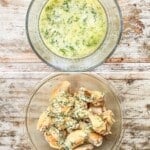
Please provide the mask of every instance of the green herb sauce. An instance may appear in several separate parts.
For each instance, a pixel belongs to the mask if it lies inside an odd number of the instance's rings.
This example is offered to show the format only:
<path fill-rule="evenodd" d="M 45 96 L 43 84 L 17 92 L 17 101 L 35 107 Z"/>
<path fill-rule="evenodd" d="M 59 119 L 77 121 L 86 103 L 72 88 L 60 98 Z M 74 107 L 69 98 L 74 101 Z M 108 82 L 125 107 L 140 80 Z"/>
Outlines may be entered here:
<path fill-rule="evenodd" d="M 45 44 L 49 50 L 50 50 L 57 55 L 61 56 L 62 57 L 73 59 L 85 57 L 89 55 L 95 51 L 100 45 L 103 41 L 105 37 L 107 30 L 107 19 L 106 14 L 103 8 L 98 0 L 49 0 L 44 7 L 41 13 L 39 21 L 39 28 L 42 39 Z"/>

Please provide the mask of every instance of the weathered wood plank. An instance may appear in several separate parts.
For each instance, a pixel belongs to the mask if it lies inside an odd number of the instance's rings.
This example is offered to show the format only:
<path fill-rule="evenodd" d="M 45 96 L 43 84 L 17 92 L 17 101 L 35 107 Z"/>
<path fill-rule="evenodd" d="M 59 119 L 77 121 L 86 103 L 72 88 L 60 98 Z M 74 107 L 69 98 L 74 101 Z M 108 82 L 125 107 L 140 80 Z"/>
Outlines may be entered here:
<path fill-rule="evenodd" d="M 123 62 L 121 63 L 142 62 L 150 62 L 150 53 L 149 30 L 149 25 L 150 19 L 148 15 L 149 13 L 149 7 L 150 5 L 148 0 L 143 0 L 142 2 L 138 0 L 128 1 L 130 0 L 118 0 L 121 8 L 124 21 L 124 27 L 122 39 L 117 49 L 110 59 L 107 60 L 107 62 L 112 63 L 118 63 Z M 0 51 L 0 62 L 42 62 L 34 53 L 31 49 L 26 38 L 25 27 L 25 19 L 26 13 L 30 0 L 22 1 L 1 0 L 0 15 L 1 13 L 0 20 L 4 20 L 0 26 L 0 49 L 3 51 Z"/>
<path fill-rule="evenodd" d="M 0 63 L 0 72 L 56 72 L 57 70 L 51 67 L 50 67 L 44 63 Z M 96 68 L 89 71 L 98 72 L 127 72 L 150 71 L 150 64 L 148 63 L 119 63 L 121 64 L 115 63 L 104 63 L 103 65 L 99 66 Z"/>
<path fill-rule="evenodd" d="M 2 122 L 0 122 L 0 126 L 3 128 L 0 128 L 0 149 L 7 150 L 13 150 L 11 149 L 20 150 L 30 150 L 31 148 L 31 146 L 28 138 L 27 135 L 25 127 L 24 118 L 1 118 Z M 121 144 L 120 150 L 133 150 L 135 149 L 140 150 L 149 150 L 150 142 L 150 129 L 149 131 L 150 125 L 150 121 L 146 119 L 126 119 L 124 123 L 124 128 L 125 130 Z"/>
<path fill-rule="evenodd" d="M 124 121 L 125 119 L 124 127 L 125 131 L 120 150 L 149 150 L 150 146 L 150 91 L 150 36 L 150 19 L 149 15 L 150 11 L 150 4 L 149 0 L 118 0 L 122 11 L 124 28 L 122 38 L 119 45 L 113 55 L 102 65 L 92 71 L 98 72 L 108 79 L 111 84 L 118 90 L 122 98 L 124 105 Z M 33 88 L 40 80 L 51 72 L 58 71 L 43 63 L 34 53 L 31 49 L 27 40 L 25 30 L 25 19 L 28 6 L 31 0 L 14 0 L 16 1 L 8 0 L 0 0 L 0 21 L 1 19 L 0 28 L 0 150 L 29 150 L 31 149 L 25 129 L 24 119 L 25 113 L 25 107 L 29 100 L 29 96 Z"/>
<path fill-rule="evenodd" d="M 135 80 L 150 80 L 150 73 L 149 71 L 143 72 L 125 72 L 127 71 L 121 72 L 113 72 L 101 71 L 100 73 L 100 71 L 96 73 L 92 72 L 89 72 L 93 74 L 98 74 L 102 76 L 106 79 L 113 80 L 126 80 L 127 82 L 131 82 Z M 55 74 L 54 72 L 47 72 L 41 71 L 43 72 L 0 72 L 0 78 L 1 80 L 6 79 L 28 79 L 26 80 L 30 79 L 32 80 L 37 79 L 41 80 L 43 78 L 47 77 L 47 76 Z"/>
<path fill-rule="evenodd" d="M 1 129 L 0 127 L 0 149 L 3 150 L 13 150 L 11 149 L 20 150 L 29 150 L 31 149 L 29 143 L 25 126 L 24 118 L 23 117 L 21 118 L 7 118 L 3 117 L 5 118 L 1 118 L 0 125 Z"/>
<path fill-rule="evenodd" d="M 150 146 L 150 120 L 144 119 L 137 119 L 139 120 L 133 119 L 126 119 L 125 121 L 124 128 L 125 130 L 121 145 L 120 149 L 123 150 L 149 150 Z"/>
<path fill-rule="evenodd" d="M 112 80 L 110 78 L 109 82 L 115 87 L 119 94 L 123 103 L 124 113 L 124 118 L 150 118 L 149 116 L 150 110 L 149 106 L 150 106 L 149 100 L 150 98 L 150 91 L 149 93 L 150 85 L 150 80 L 134 80 L 136 79 Z M 31 94 L 33 89 L 37 84 L 40 80 L 39 78 L 25 79 L 17 78 L 19 79 L 0 79 L 0 107 L 2 112 L 0 113 L 0 117 L 17 117 L 21 117 L 25 111 L 25 107 L 28 103 Z"/>

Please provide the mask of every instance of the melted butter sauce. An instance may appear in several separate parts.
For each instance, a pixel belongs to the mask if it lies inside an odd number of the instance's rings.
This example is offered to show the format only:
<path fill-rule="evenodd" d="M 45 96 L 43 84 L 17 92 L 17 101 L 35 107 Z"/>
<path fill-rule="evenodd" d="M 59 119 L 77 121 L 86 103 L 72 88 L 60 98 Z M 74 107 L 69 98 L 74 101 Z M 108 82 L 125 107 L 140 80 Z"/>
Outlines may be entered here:
<path fill-rule="evenodd" d="M 72 59 L 80 58 L 85 57 L 89 55 L 95 51 L 100 45 L 103 41 L 105 37 L 107 30 L 107 17 L 105 11 L 101 5 L 98 0 L 49 0 L 44 7 L 41 13 L 39 21 L 39 28 L 42 39 L 45 44 L 49 50 L 50 50 L 57 55 L 67 58 Z"/>

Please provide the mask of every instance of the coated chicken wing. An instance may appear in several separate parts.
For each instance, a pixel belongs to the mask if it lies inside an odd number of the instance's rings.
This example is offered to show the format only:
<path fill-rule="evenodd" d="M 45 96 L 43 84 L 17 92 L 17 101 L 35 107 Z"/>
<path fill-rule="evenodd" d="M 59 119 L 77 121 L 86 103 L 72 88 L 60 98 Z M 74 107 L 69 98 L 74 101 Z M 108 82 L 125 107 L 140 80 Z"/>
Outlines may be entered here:
<path fill-rule="evenodd" d="M 46 111 L 44 112 L 43 112 L 38 121 L 37 126 L 37 130 L 43 131 L 48 127 L 51 125 L 51 119 L 52 118 L 48 117 L 48 115 Z"/>
<path fill-rule="evenodd" d="M 115 121 L 113 112 L 110 110 L 108 110 L 103 113 L 103 118 L 109 125 L 113 125 L 113 124 Z"/>
<path fill-rule="evenodd" d="M 64 81 L 60 84 L 55 88 L 54 88 L 52 92 L 51 91 L 50 99 L 53 99 L 58 96 L 58 94 L 62 93 L 63 92 L 67 92 L 68 91 L 70 86 L 70 82 L 66 81 Z"/>
<path fill-rule="evenodd" d="M 78 146 L 83 144 L 87 136 L 86 132 L 83 130 L 77 130 L 75 131 L 74 131 L 67 136 L 65 143 L 65 147 L 69 149 L 70 150 L 77 147 Z"/>
<path fill-rule="evenodd" d="M 104 134 L 102 133 L 106 132 L 106 124 L 102 119 L 101 117 L 95 114 L 89 113 L 89 117 L 92 124 L 92 127 L 94 131 L 100 134 Z"/>
<path fill-rule="evenodd" d="M 103 111 L 102 107 L 95 107 L 91 106 L 89 109 L 89 111 L 93 112 L 94 114 L 101 115 Z"/>
<path fill-rule="evenodd" d="M 78 147 L 73 150 L 93 150 L 94 148 L 95 147 L 91 144 L 85 144 L 83 145 Z"/>
<path fill-rule="evenodd" d="M 97 147 L 101 146 L 103 141 L 103 137 L 100 135 L 94 132 L 90 132 L 92 133 L 89 133 L 88 138 L 89 143 L 90 143 Z"/>
<path fill-rule="evenodd" d="M 56 149 L 60 149 L 61 148 L 63 143 L 64 143 L 64 139 L 66 135 L 66 132 L 65 131 L 61 131 L 54 127 L 51 127 L 48 131 L 44 133 L 45 138 L 51 147 Z"/>

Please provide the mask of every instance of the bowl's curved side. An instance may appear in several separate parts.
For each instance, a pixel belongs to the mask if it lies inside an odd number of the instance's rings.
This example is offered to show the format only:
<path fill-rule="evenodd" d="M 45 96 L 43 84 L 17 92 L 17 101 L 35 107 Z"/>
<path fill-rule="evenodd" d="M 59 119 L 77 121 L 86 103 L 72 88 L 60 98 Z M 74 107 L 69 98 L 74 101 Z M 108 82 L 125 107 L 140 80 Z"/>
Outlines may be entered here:
<path fill-rule="evenodd" d="M 121 126 L 120 127 L 120 135 L 118 135 L 118 140 L 117 140 L 115 145 L 113 146 L 112 150 L 119 150 L 120 148 L 121 143 L 122 141 L 123 135 L 125 130 L 123 129 L 124 119 L 123 120 L 124 116 L 124 105 L 122 100 L 121 97 L 120 93 L 118 93 L 118 92 L 114 87 L 113 85 L 100 75 L 96 73 L 94 73 L 93 76 L 98 79 L 104 82 L 105 85 L 108 86 L 113 93 L 115 97 L 115 100 L 116 98 L 118 104 L 120 108 L 120 117 L 121 115 L 120 122 Z"/>

